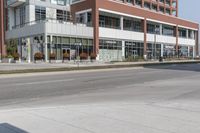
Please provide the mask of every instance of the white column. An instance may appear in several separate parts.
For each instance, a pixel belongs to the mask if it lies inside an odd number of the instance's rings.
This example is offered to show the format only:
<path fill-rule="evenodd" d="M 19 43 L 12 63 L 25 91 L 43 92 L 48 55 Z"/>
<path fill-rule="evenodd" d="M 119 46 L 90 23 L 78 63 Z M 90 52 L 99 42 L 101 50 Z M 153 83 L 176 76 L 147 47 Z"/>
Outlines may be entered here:
<path fill-rule="evenodd" d="M 85 14 L 84 23 L 87 24 L 88 20 L 88 13 L 86 12 Z"/>
<path fill-rule="evenodd" d="M 164 47 L 163 43 L 162 45 L 161 43 L 161 57 L 163 57 Z"/>
<path fill-rule="evenodd" d="M 189 38 L 189 33 L 187 28 L 186 31 L 186 38 Z"/>
<path fill-rule="evenodd" d="M 53 53 L 52 45 L 53 39 L 52 40 L 53 36 L 51 34 L 50 36 L 50 53 Z"/>
<path fill-rule="evenodd" d="M 125 58 L 125 41 L 122 41 L 122 60 L 126 59 Z"/>
<path fill-rule="evenodd" d="M 120 25 L 122 31 L 123 29 L 123 16 L 121 16 L 120 19 Z"/>
<path fill-rule="evenodd" d="M 43 45 L 45 46 L 44 48 L 45 50 L 44 49 L 45 53 L 45 62 L 48 62 L 48 48 L 47 39 L 47 35 L 45 34 L 44 36 L 45 40 Z M 51 37 L 50 36 L 50 41 L 51 41 Z M 50 43 L 51 43 L 51 42 L 50 42 Z"/>
<path fill-rule="evenodd" d="M 190 47 L 188 45 L 188 58 L 190 55 Z"/>
<path fill-rule="evenodd" d="M 27 40 L 27 57 L 28 59 L 27 58 L 28 63 L 31 63 L 31 47 L 30 38 L 25 39 Z"/>
<path fill-rule="evenodd" d="M 160 24 L 160 35 L 162 35 L 162 24 Z"/>
<path fill-rule="evenodd" d="M 193 46 L 193 58 L 195 58 L 195 54 L 196 54 L 195 50 L 195 46 Z"/>

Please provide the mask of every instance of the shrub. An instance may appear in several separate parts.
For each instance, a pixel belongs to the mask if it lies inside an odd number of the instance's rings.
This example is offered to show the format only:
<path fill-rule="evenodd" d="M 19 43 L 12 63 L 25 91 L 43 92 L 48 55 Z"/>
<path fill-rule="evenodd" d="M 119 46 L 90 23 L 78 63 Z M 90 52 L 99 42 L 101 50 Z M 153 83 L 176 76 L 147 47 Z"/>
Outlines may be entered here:
<path fill-rule="evenodd" d="M 55 60 L 56 58 L 56 54 L 55 53 L 51 53 L 49 57 L 51 57 L 49 58 Z"/>
<path fill-rule="evenodd" d="M 68 53 L 64 53 L 63 55 L 63 59 L 69 59 L 70 58 L 70 54 Z"/>
<path fill-rule="evenodd" d="M 36 54 L 35 52 L 34 59 L 37 60 L 42 60 L 43 58 L 43 54 L 41 52 L 37 52 Z"/>
<path fill-rule="evenodd" d="M 91 59 L 94 60 L 96 59 L 96 54 L 95 53 L 91 53 L 90 56 Z"/>
<path fill-rule="evenodd" d="M 13 58 L 13 56 L 12 55 L 8 55 L 7 58 Z"/>
<path fill-rule="evenodd" d="M 88 55 L 85 53 L 81 53 L 80 55 L 80 59 L 83 60 L 84 60 L 88 59 Z"/>
<path fill-rule="evenodd" d="M 19 60 L 20 56 L 19 53 L 15 53 L 11 56 L 13 56 L 14 60 Z"/>

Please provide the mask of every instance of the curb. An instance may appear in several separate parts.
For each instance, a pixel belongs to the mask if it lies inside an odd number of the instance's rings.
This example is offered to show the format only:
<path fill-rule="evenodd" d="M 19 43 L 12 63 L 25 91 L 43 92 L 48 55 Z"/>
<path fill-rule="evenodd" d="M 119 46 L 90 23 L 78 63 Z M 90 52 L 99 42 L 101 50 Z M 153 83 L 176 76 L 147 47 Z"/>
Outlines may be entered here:
<path fill-rule="evenodd" d="M 120 68 L 124 68 L 137 67 L 141 67 L 158 66 L 162 66 L 166 65 L 179 64 L 179 65 L 184 64 L 196 64 L 200 63 L 200 61 L 182 61 L 178 62 L 157 62 L 149 63 L 133 64 L 118 64 L 120 65 L 115 64 L 102 66 L 90 66 L 74 67 L 70 67 L 54 68 L 49 68 L 43 69 L 45 68 L 39 69 L 32 69 L 16 70 L 12 70 L 0 71 L 0 75 L 5 74 L 10 74 L 27 73 L 32 73 L 47 72 L 51 72 L 68 71 L 84 70 L 88 70 L 103 69 Z"/>

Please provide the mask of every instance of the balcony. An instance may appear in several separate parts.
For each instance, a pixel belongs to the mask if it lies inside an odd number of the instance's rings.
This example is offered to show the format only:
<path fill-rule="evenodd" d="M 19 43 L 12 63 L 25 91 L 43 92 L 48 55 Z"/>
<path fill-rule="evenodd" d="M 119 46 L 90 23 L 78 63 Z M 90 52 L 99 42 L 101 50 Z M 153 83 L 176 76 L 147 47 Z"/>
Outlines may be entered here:
<path fill-rule="evenodd" d="M 67 22 L 54 19 L 48 19 L 44 20 L 41 20 L 29 22 L 22 25 L 13 26 L 11 30 L 6 31 L 6 40 L 12 39 L 15 38 L 22 38 L 26 36 L 30 36 L 44 34 L 50 34 L 64 36 L 80 36 L 84 38 L 93 38 L 93 28 L 88 26 L 84 24 L 75 24 L 71 22 Z"/>
<path fill-rule="evenodd" d="M 26 0 L 8 0 L 7 3 L 8 6 L 11 7 L 16 7 L 26 2 Z"/>

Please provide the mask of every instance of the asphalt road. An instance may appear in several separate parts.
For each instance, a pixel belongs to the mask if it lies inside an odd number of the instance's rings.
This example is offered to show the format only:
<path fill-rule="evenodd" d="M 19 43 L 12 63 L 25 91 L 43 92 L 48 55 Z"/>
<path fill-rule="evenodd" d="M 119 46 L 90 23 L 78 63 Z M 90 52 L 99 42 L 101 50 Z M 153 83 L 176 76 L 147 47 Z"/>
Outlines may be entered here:
<path fill-rule="evenodd" d="M 98 118 L 90 119 L 92 114 L 98 115 L 103 117 L 106 116 L 114 121 L 114 116 L 122 121 L 129 122 L 130 126 L 125 125 L 114 122 L 110 122 L 110 128 L 108 127 L 103 130 L 106 125 L 103 126 L 102 123 L 83 125 L 79 123 L 86 132 L 111 133 L 124 132 L 137 133 L 141 132 L 150 133 L 165 133 L 195 133 L 200 132 L 200 64 L 188 64 L 186 65 L 155 66 L 144 68 L 133 68 L 121 69 L 103 70 L 74 72 L 68 72 L 26 75 L 19 75 L 4 77 L 0 77 L 0 111 L 2 111 L 24 108 L 34 108 L 57 107 L 70 107 L 72 113 L 71 115 L 77 116 L 82 111 L 89 114 L 88 115 L 87 121 L 98 121 Z M 55 110 L 50 113 L 50 114 L 42 112 L 49 117 L 53 115 Z M 4 115 L 4 122 L 9 122 L 9 118 Z M 77 121 L 72 124 L 75 125 L 81 120 L 78 116 Z M 30 127 L 26 130 L 37 132 Z M 74 115 L 74 107 L 79 109 Z M 27 125 L 23 127 L 23 124 L 20 126 L 26 129 Z M 64 127 L 61 132 L 67 130 Z M 41 115 L 43 113 L 41 112 L 36 112 Z M 116 124 L 119 127 L 112 127 Z M 137 114 L 132 114 L 133 112 L 137 112 Z M 0 124 L 1 120 L 1 112 L 0 114 Z M 62 120 L 55 117 L 56 120 Z M 39 132 L 44 132 L 44 130 L 40 130 Z M 119 107 L 124 110 L 119 110 Z M 100 105 L 101 109 L 98 108 Z M 114 130 L 115 128 L 119 130 Z"/>

